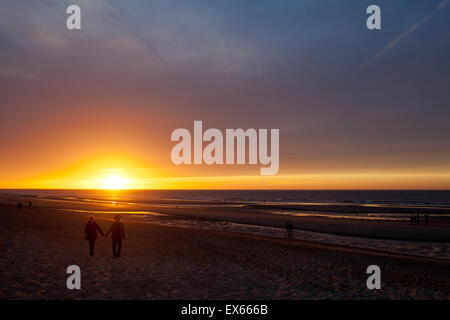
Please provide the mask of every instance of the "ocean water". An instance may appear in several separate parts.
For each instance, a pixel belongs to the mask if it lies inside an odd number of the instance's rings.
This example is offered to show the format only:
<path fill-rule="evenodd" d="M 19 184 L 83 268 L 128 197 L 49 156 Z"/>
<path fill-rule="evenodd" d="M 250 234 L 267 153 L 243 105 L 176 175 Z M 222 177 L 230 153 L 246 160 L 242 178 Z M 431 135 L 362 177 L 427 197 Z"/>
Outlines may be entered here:
<path fill-rule="evenodd" d="M 36 189 L 30 190 L 12 190 L 2 189 L 0 194 L 9 194 L 58 197 L 71 197 L 75 199 L 84 198 L 94 198 L 138 200 L 192 200 L 258 202 L 272 202 L 289 204 L 294 203 L 362 203 L 387 204 L 450 205 L 450 190 L 40 190 Z"/>

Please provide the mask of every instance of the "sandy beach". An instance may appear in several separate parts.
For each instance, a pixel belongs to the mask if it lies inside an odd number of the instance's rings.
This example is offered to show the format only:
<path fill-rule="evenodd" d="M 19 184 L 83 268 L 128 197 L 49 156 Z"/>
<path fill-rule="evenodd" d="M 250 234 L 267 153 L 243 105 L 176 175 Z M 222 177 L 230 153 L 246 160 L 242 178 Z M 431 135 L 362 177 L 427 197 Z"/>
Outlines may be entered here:
<path fill-rule="evenodd" d="M 124 215 L 127 238 L 124 242 L 122 258 L 112 258 L 111 239 L 101 237 L 97 240 L 95 256 L 89 258 L 88 245 L 82 233 L 89 211 L 98 211 L 97 221 L 105 232 L 108 228 L 116 211 L 130 208 L 107 206 L 96 203 L 76 204 L 34 200 L 32 207 L 17 208 L 14 202 L 17 198 L 3 197 L 0 206 L 0 298 L 5 299 L 387 299 L 450 299 L 448 243 L 440 242 L 442 252 L 437 257 L 383 251 L 382 247 L 374 250 L 345 243 L 336 243 L 301 239 L 287 240 L 279 236 L 230 228 L 226 231 L 202 225 L 186 225 L 186 220 L 204 223 L 206 210 L 197 210 L 199 217 L 188 219 L 190 210 L 179 208 L 160 208 L 151 219 L 142 219 L 142 207 L 135 207 L 135 214 Z M 68 290 L 66 286 L 66 267 L 74 264 L 80 266 L 82 274 L 82 290 Z M 371 291 L 366 288 L 366 268 L 373 264 L 380 266 L 382 273 L 382 289 Z M 239 225 L 246 223 L 236 209 L 224 209 L 214 218 L 222 221 L 239 217 Z M 310 225 L 319 225 L 318 220 L 310 219 Z M 265 221 L 264 216 L 259 219 L 269 225 L 275 221 Z M 362 221 L 357 228 L 363 229 Z M 232 218 L 224 219 L 224 215 Z"/>

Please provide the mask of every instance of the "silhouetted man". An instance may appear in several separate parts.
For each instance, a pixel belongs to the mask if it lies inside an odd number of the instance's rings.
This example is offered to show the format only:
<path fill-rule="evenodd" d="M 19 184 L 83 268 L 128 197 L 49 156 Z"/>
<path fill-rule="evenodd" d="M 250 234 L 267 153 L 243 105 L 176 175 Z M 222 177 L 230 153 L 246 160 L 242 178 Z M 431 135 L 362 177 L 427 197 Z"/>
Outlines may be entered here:
<path fill-rule="evenodd" d="M 122 242 L 125 238 L 124 226 L 122 222 L 120 222 L 121 215 L 116 215 L 114 219 L 115 219 L 106 235 L 107 236 L 111 233 L 113 252 L 114 257 L 120 257 Z"/>

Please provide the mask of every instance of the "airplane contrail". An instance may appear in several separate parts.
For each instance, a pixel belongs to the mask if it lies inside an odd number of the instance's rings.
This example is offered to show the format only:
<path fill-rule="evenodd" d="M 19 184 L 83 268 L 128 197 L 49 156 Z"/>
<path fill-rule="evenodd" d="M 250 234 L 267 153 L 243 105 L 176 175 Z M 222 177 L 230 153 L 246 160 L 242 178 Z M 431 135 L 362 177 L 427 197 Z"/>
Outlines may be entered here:
<path fill-rule="evenodd" d="M 393 40 L 386 46 L 380 51 L 368 60 L 366 63 L 362 65 L 359 71 L 360 71 L 365 68 L 376 60 L 378 59 L 400 42 L 400 41 L 406 37 L 418 28 L 425 22 L 428 20 L 436 13 L 442 8 L 449 3 L 450 0 L 444 0 L 429 14 L 409 28 L 407 31 L 397 37 Z"/>

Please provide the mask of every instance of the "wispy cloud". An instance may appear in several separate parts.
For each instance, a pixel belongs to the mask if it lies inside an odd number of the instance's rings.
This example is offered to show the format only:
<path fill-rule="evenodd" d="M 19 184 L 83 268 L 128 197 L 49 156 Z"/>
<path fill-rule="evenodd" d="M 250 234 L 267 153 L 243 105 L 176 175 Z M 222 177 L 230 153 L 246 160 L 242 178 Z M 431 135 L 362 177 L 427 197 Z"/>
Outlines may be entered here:
<path fill-rule="evenodd" d="M 158 53 L 152 45 L 148 44 L 148 42 L 141 38 L 138 33 L 134 31 L 132 27 L 123 19 L 121 18 L 119 13 L 117 11 L 111 4 L 108 0 L 105 0 L 104 5 L 105 3 L 105 6 L 109 11 L 112 17 L 120 24 L 126 27 L 129 32 L 134 38 L 136 40 L 141 44 L 154 56 L 160 61 L 163 65 L 168 66 L 168 64 L 164 57 Z"/>
<path fill-rule="evenodd" d="M 448 4 L 450 0 L 444 0 L 429 14 L 417 22 L 413 25 L 405 32 L 400 35 L 393 40 L 386 46 L 380 51 L 372 57 L 365 63 L 361 66 L 360 71 L 368 66 L 374 62 L 398 44 L 401 40 L 405 38 L 412 33 L 439 11 L 441 9 Z"/>

